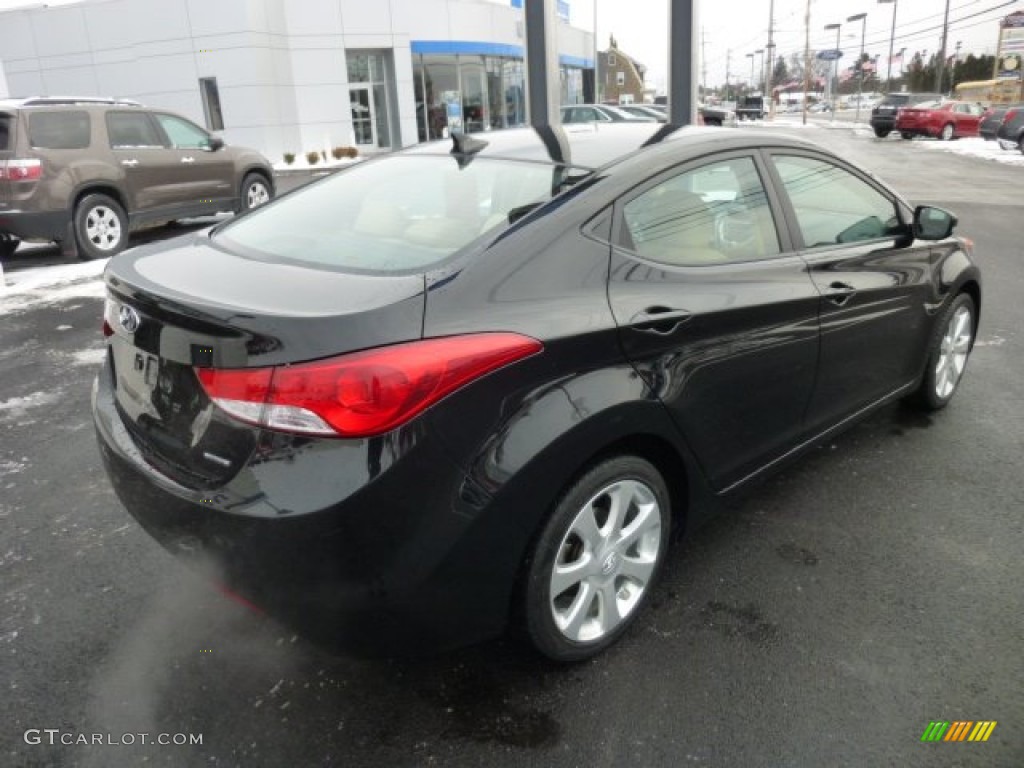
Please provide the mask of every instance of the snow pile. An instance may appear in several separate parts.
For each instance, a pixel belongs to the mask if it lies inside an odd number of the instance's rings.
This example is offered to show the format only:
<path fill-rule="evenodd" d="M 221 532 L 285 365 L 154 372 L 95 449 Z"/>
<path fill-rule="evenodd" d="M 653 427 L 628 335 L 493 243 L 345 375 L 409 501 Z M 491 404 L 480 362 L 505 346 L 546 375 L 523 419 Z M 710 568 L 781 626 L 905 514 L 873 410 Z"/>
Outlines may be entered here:
<path fill-rule="evenodd" d="M 988 141 L 980 138 L 966 138 L 947 142 L 922 139 L 913 141 L 914 146 L 930 150 L 935 150 L 974 157 L 1009 165 L 1024 166 L 1024 154 L 1017 150 L 1003 150 L 996 141 Z"/>
<path fill-rule="evenodd" d="M 101 276 L 108 260 L 98 260 L 72 264 L 42 267 L 3 273 L 4 285 L 0 290 L 0 314 L 13 311 L 26 309 L 39 304 L 49 304 L 75 298 L 104 298 L 105 291 Z"/>

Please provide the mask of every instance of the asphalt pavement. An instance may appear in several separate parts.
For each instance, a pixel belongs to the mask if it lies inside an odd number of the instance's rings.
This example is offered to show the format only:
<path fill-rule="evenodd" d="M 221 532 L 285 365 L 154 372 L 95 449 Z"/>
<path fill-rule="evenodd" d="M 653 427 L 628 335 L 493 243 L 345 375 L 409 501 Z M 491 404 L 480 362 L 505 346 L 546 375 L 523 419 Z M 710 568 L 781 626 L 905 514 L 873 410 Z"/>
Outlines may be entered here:
<path fill-rule="evenodd" d="M 38 303 L 0 313 L 0 764 L 14 766 L 682 766 L 1024 766 L 1024 482 L 1024 249 L 1021 244 L 1023 170 L 839 130 L 799 129 L 804 135 L 877 172 L 914 201 L 947 206 L 961 217 L 958 231 L 973 237 L 985 278 L 979 339 L 960 391 L 950 408 L 929 417 L 892 405 L 726 505 L 721 516 L 679 545 L 640 625 L 607 653 L 590 663 L 561 667 L 540 660 L 513 636 L 436 658 L 367 661 L 329 655 L 276 624 L 231 602 L 155 544 L 120 507 L 100 466 L 89 414 L 89 391 L 102 346 L 99 298 L 85 297 Z M 932 720 L 998 722 L 986 743 L 921 743 L 922 734 Z M 43 250 L 4 265 L 8 272 L 61 256 Z M 141 744 L 165 734 L 168 745 Z"/>

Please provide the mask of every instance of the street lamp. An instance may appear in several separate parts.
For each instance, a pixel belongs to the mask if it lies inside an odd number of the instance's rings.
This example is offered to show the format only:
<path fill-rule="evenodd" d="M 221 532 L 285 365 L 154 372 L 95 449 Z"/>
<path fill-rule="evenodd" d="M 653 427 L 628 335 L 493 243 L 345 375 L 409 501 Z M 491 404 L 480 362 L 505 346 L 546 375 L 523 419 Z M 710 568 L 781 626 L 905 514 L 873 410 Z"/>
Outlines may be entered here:
<path fill-rule="evenodd" d="M 887 70 L 887 90 L 892 91 L 891 73 L 891 69 L 893 54 L 894 37 L 896 24 L 897 0 L 878 0 L 878 4 L 884 4 L 892 2 L 893 6 L 892 21 L 890 38 L 889 55 Z"/>
<path fill-rule="evenodd" d="M 859 123 L 859 119 L 863 82 L 863 73 L 862 64 L 864 49 L 864 45 L 867 13 L 860 13 L 848 17 L 846 22 L 850 23 L 858 20 L 862 21 L 862 28 L 860 52 L 857 62 L 858 90 L 858 98 L 854 124 Z"/>
<path fill-rule="evenodd" d="M 833 61 L 833 75 L 830 79 L 830 94 L 829 99 L 831 103 L 831 119 L 834 121 L 838 89 L 838 58 Z M 830 31 L 834 29 L 836 32 L 836 43 L 835 50 L 839 51 L 841 23 L 832 23 L 824 26 L 825 31 Z"/>

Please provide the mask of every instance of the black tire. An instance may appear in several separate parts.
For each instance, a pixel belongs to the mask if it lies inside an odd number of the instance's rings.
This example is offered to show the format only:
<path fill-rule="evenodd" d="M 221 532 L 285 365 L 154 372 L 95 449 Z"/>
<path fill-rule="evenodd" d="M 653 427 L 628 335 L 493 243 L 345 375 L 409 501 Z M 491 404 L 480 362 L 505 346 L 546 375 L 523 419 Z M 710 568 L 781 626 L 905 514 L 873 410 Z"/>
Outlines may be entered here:
<path fill-rule="evenodd" d="M 270 201 L 273 197 L 273 188 L 267 179 L 261 174 L 253 172 L 246 175 L 240 187 L 240 196 L 236 212 L 240 213 L 260 206 Z"/>
<path fill-rule="evenodd" d="M 612 645 L 628 630 L 647 601 L 664 562 L 669 540 L 671 521 L 670 496 L 664 480 L 653 464 L 633 455 L 621 455 L 596 464 L 565 490 L 539 535 L 526 562 L 522 590 L 523 619 L 528 637 L 538 651 L 556 661 L 578 661 L 593 657 Z M 560 562 L 564 565 L 580 564 L 582 577 L 552 596 L 555 567 Z M 629 501 L 618 525 L 611 517 L 607 507 L 612 493 L 625 494 Z M 564 610 L 565 628 L 560 628 L 554 614 Z M 615 612 L 605 612 L 608 598 L 614 601 Z M 582 531 L 591 531 L 591 543 L 585 542 Z M 574 630 L 571 615 L 582 616 Z"/>
<path fill-rule="evenodd" d="M 15 236 L 5 233 L 0 233 L 0 259 L 6 259 L 12 257 L 20 244 L 20 240 Z"/>
<path fill-rule="evenodd" d="M 900 135 L 902 139 L 906 140 L 910 140 L 914 138 L 914 134 L 910 132 L 906 131 L 901 131 Z"/>
<path fill-rule="evenodd" d="M 1022 134 L 1022 135 L 1018 140 L 1018 147 L 1023 155 L 1024 153 L 1024 134 Z"/>
<path fill-rule="evenodd" d="M 876 137 L 885 139 L 890 133 L 892 131 L 889 129 L 884 129 L 879 127 L 875 127 L 874 130 Z"/>
<path fill-rule="evenodd" d="M 965 371 L 976 333 L 977 325 L 977 312 L 973 299 L 969 294 L 961 293 L 952 300 L 937 322 L 929 341 L 927 363 L 923 379 L 919 388 L 908 400 L 912 404 L 927 411 L 935 411 L 946 407 L 956 392 Z M 963 358 L 958 370 L 942 363 L 951 363 L 948 354 L 951 350 L 950 335 L 955 341 L 958 318 L 958 314 L 962 314 L 965 309 L 969 316 L 970 328 L 966 330 L 970 340 L 963 344 Z M 952 380 L 943 377 L 947 374 L 952 375 Z"/>
<path fill-rule="evenodd" d="M 80 201 L 74 210 L 73 221 L 78 257 L 83 260 L 90 260 L 110 257 L 124 249 L 129 239 L 129 230 L 128 219 L 122 206 L 115 199 L 103 194 L 89 194 Z"/>
<path fill-rule="evenodd" d="M 941 128 L 938 138 L 943 141 L 952 141 L 955 134 L 955 126 L 951 123 L 947 123 Z"/>

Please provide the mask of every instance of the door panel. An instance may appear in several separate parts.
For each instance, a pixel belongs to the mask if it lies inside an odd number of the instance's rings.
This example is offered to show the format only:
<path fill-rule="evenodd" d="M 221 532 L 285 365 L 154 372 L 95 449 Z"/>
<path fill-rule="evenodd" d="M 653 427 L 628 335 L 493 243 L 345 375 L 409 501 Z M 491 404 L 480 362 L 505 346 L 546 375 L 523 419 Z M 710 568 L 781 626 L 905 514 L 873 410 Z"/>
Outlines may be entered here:
<path fill-rule="evenodd" d="M 782 253 L 773 218 L 753 158 L 741 155 L 664 177 L 621 205 L 611 262 L 609 296 L 625 354 L 666 406 L 715 488 L 725 489 L 792 449 L 802 435 L 802 419 L 812 392 L 818 353 L 818 293 L 798 255 Z"/>
<path fill-rule="evenodd" d="M 376 144 L 374 133 L 374 117 L 370 90 L 367 86 L 350 89 L 350 100 L 353 129 L 356 144 L 362 146 L 372 146 Z"/>
<path fill-rule="evenodd" d="M 124 183 L 127 191 L 129 212 L 134 215 L 160 209 L 173 204 L 176 199 L 174 181 L 177 159 L 173 152 L 165 146 L 164 139 L 146 112 L 134 111 L 108 111 L 105 120 L 109 144 L 114 158 L 124 173 Z"/>
<path fill-rule="evenodd" d="M 802 253 L 821 298 L 821 351 L 817 382 L 806 420 L 809 430 L 818 431 L 912 382 L 919 370 L 928 326 L 925 305 L 928 300 L 931 269 L 930 247 L 920 244 L 896 247 L 907 229 L 898 202 L 891 194 L 848 168 L 811 155 L 777 153 L 770 158 L 783 190 L 788 213 L 795 223 L 796 237 L 805 244 Z"/>
<path fill-rule="evenodd" d="M 210 134 L 179 116 L 156 112 L 155 117 L 168 140 L 174 160 L 171 170 L 175 194 L 175 204 L 183 207 L 208 206 L 210 210 L 224 209 L 226 201 L 230 200 L 238 194 L 232 158 L 228 152 L 210 150 Z"/>

